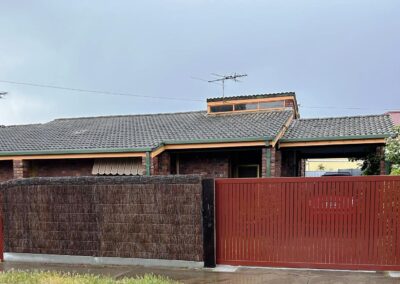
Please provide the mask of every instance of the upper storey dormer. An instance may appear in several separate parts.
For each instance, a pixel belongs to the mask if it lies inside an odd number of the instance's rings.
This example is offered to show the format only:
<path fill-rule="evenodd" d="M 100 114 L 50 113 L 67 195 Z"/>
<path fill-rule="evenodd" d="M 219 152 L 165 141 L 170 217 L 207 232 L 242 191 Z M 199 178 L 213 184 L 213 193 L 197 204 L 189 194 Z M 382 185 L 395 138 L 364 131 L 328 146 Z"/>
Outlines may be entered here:
<path fill-rule="evenodd" d="M 231 113 L 253 112 L 262 111 L 278 111 L 283 110 L 292 109 L 294 113 L 294 118 L 300 118 L 295 92 L 287 92 L 285 93 L 263 94 L 258 95 L 238 96 L 219 98 L 211 98 L 207 99 L 207 113 L 210 115 L 215 115 Z"/>

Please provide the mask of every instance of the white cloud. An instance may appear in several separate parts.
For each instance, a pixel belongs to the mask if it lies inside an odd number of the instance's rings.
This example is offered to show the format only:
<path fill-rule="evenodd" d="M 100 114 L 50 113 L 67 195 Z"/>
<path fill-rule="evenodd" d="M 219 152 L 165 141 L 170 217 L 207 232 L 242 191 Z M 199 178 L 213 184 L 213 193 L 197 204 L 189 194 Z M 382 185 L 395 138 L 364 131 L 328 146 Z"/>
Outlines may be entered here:
<path fill-rule="evenodd" d="M 53 106 L 48 102 L 42 100 L 35 97 L 26 96 L 22 94 L 15 94 L 12 92 L 4 99 L 0 99 L 0 125 L 21 124 L 25 124 L 41 122 L 45 122 L 47 114 L 51 110 Z M 36 120 L 32 121 L 33 116 Z"/>

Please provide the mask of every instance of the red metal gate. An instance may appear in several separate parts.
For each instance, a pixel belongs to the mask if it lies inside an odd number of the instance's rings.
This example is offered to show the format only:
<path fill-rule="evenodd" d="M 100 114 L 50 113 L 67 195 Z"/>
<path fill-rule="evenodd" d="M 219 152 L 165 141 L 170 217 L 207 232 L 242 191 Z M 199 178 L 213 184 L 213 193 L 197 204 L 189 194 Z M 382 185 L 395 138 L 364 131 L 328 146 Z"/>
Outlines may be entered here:
<path fill-rule="evenodd" d="M 216 199 L 217 264 L 314 268 L 382 270 L 400 270 L 400 177 L 376 176 L 370 177 L 290 178 L 249 179 L 216 179 Z"/>
<path fill-rule="evenodd" d="M 4 260 L 4 236 L 3 223 L 3 219 L 1 215 L 0 217 L 0 261 L 3 262 Z"/>

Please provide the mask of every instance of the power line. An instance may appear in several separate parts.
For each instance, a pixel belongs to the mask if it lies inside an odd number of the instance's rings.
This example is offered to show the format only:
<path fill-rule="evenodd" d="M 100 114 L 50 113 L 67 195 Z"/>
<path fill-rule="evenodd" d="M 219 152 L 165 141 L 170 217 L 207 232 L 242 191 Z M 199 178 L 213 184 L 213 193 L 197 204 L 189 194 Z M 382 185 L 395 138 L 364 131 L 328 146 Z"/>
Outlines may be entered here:
<path fill-rule="evenodd" d="M 190 78 L 196 80 L 203 81 L 203 82 L 216 84 L 216 85 L 220 86 L 222 85 L 216 82 L 209 82 L 208 80 L 197 77 L 191 76 Z"/>
<path fill-rule="evenodd" d="M 380 110 L 389 111 L 394 109 L 380 108 L 374 108 L 356 107 L 348 107 L 330 106 L 307 106 L 299 105 L 300 108 L 304 108 L 319 109 L 336 109 L 353 110 Z"/>
<path fill-rule="evenodd" d="M 46 88 L 71 91 L 89 93 L 93 93 L 105 95 L 121 96 L 134 97 L 148 98 L 155 99 L 170 100 L 185 101 L 189 101 L 204 102 L 204 100 L 202 99 L 190 99 L 186 98 L 168 97 L 151 96 L 145 95 L 136 94 L 128 93 L 115 92 L 107 91 L 95 90 L 76 88 L 60 86 L 43 84 L 26 82 L 22 82 L 5 80 L 0 80 L 0 83 L 5 83 L 17 85 L 31 86 L 35 87 Z"/>
<path fill-rule="evenodd" d="M 88 93 L 92 93 L 105 95 L 120 96 L 134 97 L 145 98 L 166 100 L 187 101 L 204 102 L 205 99 L 195 99 L 172 97 L 164 97 L 143 95 L 137 94 L 105 91 L 85 89 L 43 84 L 26 82 L 4 80 L 0 80 L 0 83 L 5 83 L 17 85 L 31 86 L 34 87 L 47 88 L 70 91 Z M 376 108 L 354 107 L 326 106 L 307 106 L 299 105 L 300 108 L 321 109 L 334 109 L 357 110 L 380 110 L 389 111 L 394 109 L 382 108 Z M 223 82 L 223 78 L 218 79 L 209 81 L 207 80 L 195 77 L 191 77 L 192 79 L 199 80 L 211 83 L 215 83 L 221 85 L 216 82 L 221 81 Z M 0 92 L 0 99 L 9 93 L 7 92 Z M 227 78 L 237 81 L 237 75 L 236 78 Z M 247 76 L 245 75 L 238 75 L 241 76 Z M 236 75 L 235 73 L 232 77 Z M 222 76 L 223 75 L 217 75 Z"/>

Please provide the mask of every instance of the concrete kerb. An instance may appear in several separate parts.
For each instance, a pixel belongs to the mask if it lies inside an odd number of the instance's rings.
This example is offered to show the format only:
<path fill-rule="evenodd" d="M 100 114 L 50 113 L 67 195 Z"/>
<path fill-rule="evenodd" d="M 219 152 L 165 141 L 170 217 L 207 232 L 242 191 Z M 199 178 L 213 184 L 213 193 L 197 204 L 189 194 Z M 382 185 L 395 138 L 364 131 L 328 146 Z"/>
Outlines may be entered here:
<path fill-rule="evenodd" d="M 126 258 L 112 257 L 103 257 L 81 256 L 60 255 L 44 254 L 16 253 L 10 253 L 4 252 L 4 261 L 11 262 L 26 262 L 43 263 L 66 264 L 75 264 L 98 265 L 128 265 L 147 266 L 162 267 L 185 268 L 204 268 L 204 262 L 177 260 L 155 259 Z"/>
<path fill-rule="evenodd" d="M 169 268 L 174 268 L 193 269 L 213 272 L 218 273 L 233 273 L 241 271 L 243 269 L 268 270 L 295 271 L 318 271 L 355 273 L 375 274 L 377 271 L 344 270 L 320 269 L 292 268 L 241 266 L 218 265 L 214 268 L 204 268 L 204 262 L 174 260 L 154 259 L 127 258 L 109 257 L 74 256 L 66 255 L 37 254 L 21 253 L 6 253 L 4 255 L 4 260 L 7 262 L 24 263 L 39 263 L 54 264 L 77 265 L 90 265 L 105 266 L 110 265 L 133 266 Z M 383 273 L 387 276 L 385 277 L 396 278 L 400 278 L 400 271 L 387 271 Z"/>

